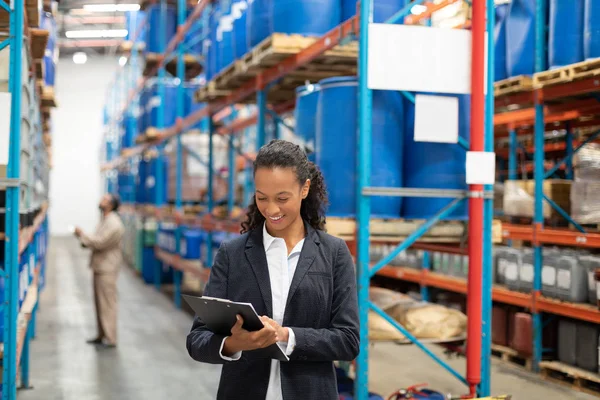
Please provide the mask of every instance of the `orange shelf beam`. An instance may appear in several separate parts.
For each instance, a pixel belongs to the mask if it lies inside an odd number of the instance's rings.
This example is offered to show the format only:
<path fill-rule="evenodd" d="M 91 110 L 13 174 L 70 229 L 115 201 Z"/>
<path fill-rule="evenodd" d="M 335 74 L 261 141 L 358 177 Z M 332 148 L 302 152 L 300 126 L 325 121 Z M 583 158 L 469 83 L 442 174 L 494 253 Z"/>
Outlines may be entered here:
<path fill-rule="evenodd" d="M 540 243 L 545 244 L 551 244 L 585 248 L 600 248 L 600 233 L 581 233 L 577 231 L 565 229 L 536 228 L 531 225 L 502 224 L 503 234 L 503 238 L 533 242 L 536 240 Z"/>
<path fill-rule="evenodd" d="M 429 2 L 424 4 L 428 9 L 422 13 L 418 15 L 410 15 L 405 17 L 404 24 L 410 25 L 411 24 L 416 24 L 421 21 L 430 18 L 434 12 L 436 12 L 446 7 L 447 6 L 457 2 L 459 0 L 445 0 L 437 4 Z"/>
<path fill-rule="evenodd" d="M 492 290 L 492 299 L 497 302 L 530 309 L 537 307 L 537 310 L 557 315 L 567 316 L 576 319 L 596 323 L 600 323 L 600 310 L 592 305 L 563 302 L 559 300 L 551 299 L 540 296 L 536 298 L 535 305 L 531 294 L 516 292 L 501 286 L 494 286 Z M 467 294 L 467 281 L 464 279 L 446 276 L 425 270 L 417 270 L 408 268 L 396 267 L 384 267 L 377 274 L 377 275 L 437 288 L 463 294 Z"/>

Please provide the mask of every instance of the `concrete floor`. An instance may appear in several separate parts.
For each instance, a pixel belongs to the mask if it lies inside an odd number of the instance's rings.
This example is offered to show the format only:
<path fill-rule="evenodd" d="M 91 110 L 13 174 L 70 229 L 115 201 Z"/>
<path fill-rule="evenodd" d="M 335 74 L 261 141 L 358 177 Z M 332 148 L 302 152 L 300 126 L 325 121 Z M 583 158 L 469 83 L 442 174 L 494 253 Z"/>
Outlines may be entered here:
<path fill-rule="evenodd" d="M 53 238 L 51 242 L 46 290 L 42 293 L 38 320 L 37 337 L 32 344 L 30 377 L 33 390 L 21 390 L 18 395 L 19 400 L 139 400 L 189 399 L 204 400 L 215 399 L 220 367 L 200 364 L 190 359 L 185 348 L 185 337 L 191 325 L 191 316 L 175 309 L 171 299 L 146 285 L 128 268 L 124 268 L 119 281 L 120 296 L 119 321 L 119 348 L 111 350 L 101 350 L 84 342 L 95 334 L 95 316 L 93 307 L 91 279 L 87 263 L 88 254 L 73 239 Z M 371 372 L 370 386 L 373 391 L 386 395 L 401 387 L 424 382 L 442 392 L 457 395 L 464 394 L 465 387 L 413 346 L 400 346 L 382 343 L 371 346 Z M 512 394 L 514 400 L 558 399 L 589 400 L 596 398 L 540 380 L 537 376 L 495 361 L 493 368 L 493 394 Z M 465 369 L 465 359 L 453 359 L 448 362 L 462 374 Z M 433 351 L 442 356 L 442 350 L 432 346 Z"/>

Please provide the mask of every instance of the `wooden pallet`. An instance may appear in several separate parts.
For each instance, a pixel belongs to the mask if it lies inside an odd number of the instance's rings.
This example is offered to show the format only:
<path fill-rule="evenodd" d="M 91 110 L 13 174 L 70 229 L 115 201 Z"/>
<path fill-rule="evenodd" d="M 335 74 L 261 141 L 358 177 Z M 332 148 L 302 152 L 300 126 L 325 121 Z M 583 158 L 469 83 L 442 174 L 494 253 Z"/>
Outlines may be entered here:
<path fill-rule="evenodd" d="M 38 0 L 25 0 L 25 6 L 27 19 L 27 23 L 29 28 L 36 28 L 39 26 L 40 18 L 40 11 L 38 7 Z M 9 32 L 9 20 L 10 14 L 4 10 L 0 10 L 0 32 Z"/>
<path fill-rule="evenodd" d="M 569 387 L 575 390 L 591 394 L 600 397 L 600 375 L 555 361 L 542 361 L 539 366 L 543 378 Z"/>
<path fill-rule="evenodd" d="M 529 76 L 522 75 L 520 76 L 514 77 L 499 81 L 494 83 L 494 95 L 497 97 L 518 92 L 529 91 L 533 89 L 533 79 Z"/>
<path fill-rule="evenodd" d="M 43 63 L 42 60 L 36 60 L 35 63 L 35 67 L 36 79 L 41 80 L 43 81 L 45 68 Z"/>
<path fill-rule="evenodd" d="M 373 218 L 370 222 L 370 228 L 371 240 L 400 241 L 404 239 L 414 232 L 425 220 L 381 219 Z M 431 229 L 428 233 L 419 240 L 425 242 L 450 243 L 460 242 L 466 232 L 465 223 L 458 221 L 442 221 Z M 327 232 L 332 235 L 348 240 L 353 239 L 356 228 L 356 220 L 349 218 L 338 218 L 328 217 L 326 225 Z"/>
<path fill-rule="evenodd" d="M 133 50 L 134 46 L 134 42 L 130 41 L 124 41 L 120 44 L 119 48 L 121 52 L 126 54 L 131 52 Z M 135 44 L 135 49 L 139 51 L 143 51 L 145 47 L 145 43 L 143 42 L 137 42 L 139 43 Z"/>
<path fill-rule="evenodd" d="M 221 71 L 203 88 L 197 93 L 196 100 L 200 102 L 213 101 L 229 95 L 233 91 L 239 88 L 262 72 L 277 65 L 287 58 L 298 53 L 315 42 L 317 38 L 294 34 L 290 35 L 275 33 L 260 43 L 245 55 Z M 305 65 L 289 73 L 270 88 L 267 100 L 270 104 L 275 104 L 288 101 L 295 98 L 295 90 L 298 86 L 335 76 L 353 76 L 357 73 L 356 61 L 358 53 L 358 46 L 356 42 L 352 42 L 343 46 L 338 46 L 326 52 Z M 255 101 L 254 95 L 242 101 L 251 103 Z"/>
<path fill-rule="evenodd" d="M 600 75 L 600 58 L 592 59 L 558 68 L 534 74 L 534 87 L 539 88 L 572 81 L 584 79 Z"/>
<path fill-rule="evenodd" d="M 43 59 L 48 41 L 49 33 L 47 30 L 37 28 L 33 28 L 29 30 L 31 37 L 31 41 L 32 57 L 35 61 Z"/>
<path fill-rule="evenodd" d="M 203 69 L 201 62 L 202 62 L 202 57 L 189 54 L 184 54 L 185 76 L 186 80 L 192 79 L 200 74 Z M 162 55 L 154 53 L 147 53 L 145 56 L 145 66 L 143 72 L 144 76 L 155 76 L 157 72 L 157 68 L 163 57 Z M 167 63 L 165 69 L 173 76 L 177 76 L 177 58 L 175 57 Z"/>
<path fill-rule="evenodd" d="M 523 367 L 528 370 L 532 370 L 532 359 L 530 356 L 524 355 L 511 348 L 495 344 L 492 344 L 491 348 L 492 352 L 492 355 L 499 357 L 503 361 L 507 363 Z"/>
<path fill-rule="evenodd" d="M 533 84 L 535 88 L 539 88 L 543 87 L 557 84 L 571 81 L 570 71 L 567 67 L 563 67 L 534 74 L 533 79 Z"/>
<path fill-rule="evenodd" d="M 42 107 L 57 107 L 57 103 L 55 98 L 54 89 L 53 87 L 49 86 L 44 86 L 42 94 Z"/>

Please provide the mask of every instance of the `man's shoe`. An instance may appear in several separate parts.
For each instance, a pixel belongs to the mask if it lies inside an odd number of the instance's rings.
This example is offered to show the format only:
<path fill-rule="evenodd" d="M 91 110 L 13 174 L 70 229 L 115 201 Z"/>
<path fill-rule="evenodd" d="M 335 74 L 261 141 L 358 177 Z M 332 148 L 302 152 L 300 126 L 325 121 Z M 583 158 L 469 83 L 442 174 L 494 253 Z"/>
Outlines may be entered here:
<path fill-rule="evenodd" d="M 102 344 L 103 341 L 102 338 L 94 338 L 96 339 L 91 339 L 86 341 L 86 343 L 90 344 L 99 345 L 97 344 Z"/>
<path fill-rule="evenodd" d="M 118 347 L 117 346 L 116 344 L 104 341 L 101 343 L 101 347 L 106 349 L 110 349 Z"/>

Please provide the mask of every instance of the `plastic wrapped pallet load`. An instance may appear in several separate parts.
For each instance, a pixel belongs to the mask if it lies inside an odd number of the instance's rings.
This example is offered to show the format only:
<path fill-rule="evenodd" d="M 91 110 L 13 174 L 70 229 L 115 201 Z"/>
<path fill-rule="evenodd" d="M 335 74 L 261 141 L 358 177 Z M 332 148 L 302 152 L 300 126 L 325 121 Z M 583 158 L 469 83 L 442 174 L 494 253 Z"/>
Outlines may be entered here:
<path fill-rule="evenodd" d="M 506 216 L 533 218 L 534 212 L 534 202 L 535 180 L 506 180 L 504 190 L 504 212 Z M 543 184 L 543 193 L 565 210 L 569 210 L 571 206 L 570 195 L 571 186 L 572 182 L 568 180 L 552 179 L 550 180 L 545 180 Z M 545 219 L 562 218 L 552 207 L 549 203 L 544 202 L 543 207 L 543 215 Z"/>
<path fill-rule="evenodd" d="M 600 223 L 600 182 L 600 145 L 596 144 L 588 144 L 581 149 L 573 158 L 574 176 L 574 181 L 571 187 L 570 195 L 571 203 L 571 214 L 573 219 L 580 224 L 595 224 Z"/>

